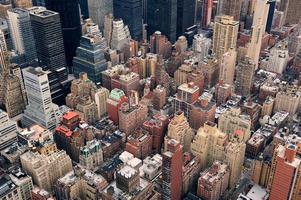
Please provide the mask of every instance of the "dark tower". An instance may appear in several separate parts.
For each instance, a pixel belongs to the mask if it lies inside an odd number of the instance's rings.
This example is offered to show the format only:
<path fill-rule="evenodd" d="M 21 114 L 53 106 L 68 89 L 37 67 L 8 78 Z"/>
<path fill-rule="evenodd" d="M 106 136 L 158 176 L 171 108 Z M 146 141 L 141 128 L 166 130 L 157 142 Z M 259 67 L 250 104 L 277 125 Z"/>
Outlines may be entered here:
<path fill-rule="evenodd" d="M 176 41 L 177 37 L 177 0 L 148 0 L 147 3 L 147 14 L 148 34 L 151 35 L 156 31 L 158 31 L 162 32 L 162 34 L 167 36 L 169 40 L 173 43 Z"/>
<path fill-rule="evenodd" d="M 58 12 L 60 15 L 63 33 L 64 44 L 66 56 L 67 66 L 72 66 L 72 61 L 75 54 L 76 49 L 79 45 L 79 43 L 81 35 L 81 25 L 80 18 L 79 5 L 77 1 L 75 0 L 46 0 L 45 3 L 47 9 Z"/>
<path fill-rule="evenodd" d="M 196 1 L 194 0 L 178 0 L 177 15 L 177 35 L 179 36 L 183 35 L 183 34 L 186 30 L 194 25 L 195 25 L 195 17 L 196 5 Z"/>
<path fill-rule="evenodd" d="M 114 17 L 123 19 L 124 23 L 128 25 L 132 38 L 136 40 L 140 40 L 142 36 L 142 25 L 143 19 L 142 0 L 113 0 L 113 3 Z"/>

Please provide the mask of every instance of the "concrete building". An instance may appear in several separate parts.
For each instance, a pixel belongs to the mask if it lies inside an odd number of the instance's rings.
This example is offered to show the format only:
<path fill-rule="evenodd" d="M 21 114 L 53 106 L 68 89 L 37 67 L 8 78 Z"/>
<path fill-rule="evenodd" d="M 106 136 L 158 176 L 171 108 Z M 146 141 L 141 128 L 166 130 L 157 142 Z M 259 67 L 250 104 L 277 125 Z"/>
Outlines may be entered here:
<path fill-rule="evenodd" d="M 3 188 L 0 193 L 0 199 L 6 200 L 4 199 L 16 200 L 20 200 L 24 199 L 22 198 L 20 189 L 11 179 L 8 175 L 4 173 L 4 174 L 1 175 L 0 180 L 0 187 Z"/>
<path fill-rule="evenodd" d="M 223 132 L 228 134 L 229 138 L 233 138 L 238 130 L 242 132 L 242 141 L 244 142 L 248 141 L 251 135 L 251 120 L 249 116 L 241 113 L 241 110 L 238 108 L 231 108 L 231 109 L 220 115 L 218 121 L 218 128 Z"/>
<path fill-rule="evenodd" d="M 31 200 L 32 199 L 31 190 L 33 189 L 33 185 L 32 178 L 24 173 L 20 168 L 17 168 L 10 171 L 9 176 L 14 184 L 19 188 L 21 195 L 21 199 Z"/>
<path fill-rule="evenodd" d="M 143 173 L 143 177 L 151 181 L 153 180 L 161 173 L 162 169 L 162 159 L 163 159 L 161 155 L 157 154 L 152 157 L 149 156 L 143 160 L 143 165 L 140 167 L 140 171 L 144 172 Z"/>
<path fill-rule="evenodd" d="M 211 47 L 211 39 L 210 39 L 206 37 L 202 34 L 199 34 L 195 35 L 193 40 L 192 49 L 194 51 L 194 55 L 195 55 L 198 61 L 201 61 L 209 55 L 209 51 Z"/>
<path fill-rule="evenodd" d="M 173 139 L 179 142 L 183 147 L 183 151 L 185 152 L 189 152 L 192 138 L 192 130 L 186 117 L 185 117 L 183 112 L 176 112 L 174 118 L 172 119 L 171 120 L 168 126 L 168 131 L 167 136 L 165 139 L 165 140 L 169 140 L 169 138 Z M 164 149 L 166 150 L 167 147 L 165 145 Z"/>
<path fill-rule="evenodd" d="M 207 122 L 204 126 L 200 128 L 198 132 L 191 145 L 191 150 L 192 154 L 200 158 L 201 162 L 201 167 L 203 169 L 209 166 L 216 160 L 223 161 L 228 165 L 230 169 L 230 173 L 229 188 L 233 188 L 240 177 L 241 173 L 241 169 L 243 165 L 245 150 L 246 146 L 244 142 L 240 142 L 237 138 L 229 139 L 227 135 L 219 130 L 215 124 L 211 122 Z"/>
<path fill-rule="evenodd" d="M 250 95 L 253 82 L 253 77 L 256 66 L 257 65 L 253 62 L 251 58 L 246 57 L 238 64 L 237 68 L 236 73 L 235 92 L 238 94 L 246 97 Z"/>
<path fill-rule="evenodd" d="M 119 51 L 123 51 L 125 47 L 130 41 L 131 37 L 130 32 L 128 26 L 125 25 L 122 19 L 117 19 L 113 21 L 112 35 L 111 48 Z"/>
<path fill-rule="evenodd" d="M 107 107 L 106 102 L 109 96 L 109 90 L 103 87 L 99 88 L 95 94 L 95 101 L 97 108 L 97 118 L 100 119 L 107 114 Z"/>
<path fill-rule="evenodd" d="M 26 9 L 24 8 L 29 8 L 33 6 L 32 1 L 30 0 L 12 0 L 12 3 L 14 7 L 18 8 L 22 8 Z"/>
<path fill-rule="evenodd" d="M 287 86 L 282 90 L 277 93 L 275 100 L 274 108 L 274 112 L 284 111 L 287 112 L 292 116 L 298 111 L 301 99 L 301 94 L 299 88 L 296 86 Z"/>
<path fill-rule="evenodd" d="M 153 91 L 153 105 L 156 110 L 158 110 L 162 109 L 165 104 L 166 104 L 167 92 L 165 88 L 160 85 L 158 85 Z"/>
<path fill-rule="evenodd" d="M 100 142 L 96 140 L 91 140 L 93 141 L 88 141 L 86 145 L 80 149 L 79 162 L 79 164 L 90 170 L 93 170 L 98 167 L 103 163 L 103 153 L 101 147 Z"/>
<path fill-rule="evenodd" d="M 1 150 L 11 145 L 15 142 L 17 141 L 17 132 L 18 130 L 17 123 L 9 118 L 7 113 L 0 109 L 0 148 Z"/>
<path fill-rule="evenodd" d="M 8 10 L 8 21 L 14 49 L 16 53 L 22 56 L 23 56 L 23 62 L 29 62 L 29 63 L 33 61 L 37 58 L 36 49 L 33 32 L 32 31 L 31 23 L 30 18 L 29 11 L 19 8 L 14 8 L 16 9 L 12 9 Z"/>
<path fill-rule="evenodd" d="M 270 53 L 270 55 L 267 62 L 267 66 L 264 68 L 268 71 L 273 72 L 278 74 L 282 74 L 285 69 L 286 69 L 288 62 L 289 58 L 289 54 L 288 50 L 283 49 L 273 48 Z"/>
<path fill-rule="evenodd" d="M 219 80 L 223 80 L 224 83 L 231 85 L 233 85 L 235 72 L 236 63 L 237 53 L 235 50 L 231 49 L 229 51 L 223 54 L 220 60 L 219 79 Z"/>
<path fill-rule="evenodd" d="M 229 182 L 230 174 L 229 166 L 219 161 L 215 161 L 210 168 L 206 169 L 205 171 L 201 172 L 199 179 L 198 178 L 197 193 L 198 197 L 202 198 L 206 200 L 217 200 L 221 197 L 228 187 Z"/>
<path fill-rule="evenodd" d="M 219 61 L 214 57 L 207 57 L 203 62 L 199 63 L 198 67 L 200 67 L 202 74 L 203 72 L 204 78 L 204 87 L 208 89 L 214 86 L 218 83 L 219 79 L 219 74 L 220 68 Z"/>
<path fill-rule="evenodd" d="M 170 140 L 165 141 L 166 148 L 162 156 L 163 156 L 162 173 L 163 185 L 162 198 L 168 200 L 180 200 L 182 195 L 182 184 L 183 176 L 182 172 L 183 162 L 183 156 L 182 145 L 177 141 L 173 139 L 168 139 Z"/>
<path fill-rule="evenodd" d="M 234 20 L 234 18 L 230 16 L 225 15 L 223 16 L 217 16 L 215 19 L 214 25 L 213 40 L 213 52 L 217 58 L 219 58 L 230 49 L 236 49 L 236 45 L 238 34 L 239 22 Z"/>
<path fill-rule="evenodd" d="M 56 112 L 58 111 L 58 106 L 52 103 L 52 101 L 47 73 L 47 72 L 38 67 L 38 68 L 29 67 L 22 70 L 23 74 L 25 86 L 27 94 L 28 104 L 24 113 L 22 121 L 22 124 L 26 127 L 36 124 L 43 126 L 47 129 L 54 130 L 56 126 L 57 120 Z"/>
<path fill-rule="evenodd" d="M 89 23 L 87 27 L 87 33 L 81 37 L 80 45 L 76 51 L 76 57 L 74 57 L 73 62 L 74 66 L 73 67 L 73 72 L 76 78 L 79 78 L 81 72 L 87 73 L 89 79 L 96 84 L 101 84 L 101 73 L 107 69 L 108 65 L 104 54 L 107 49 L 107 43 L 105 39 L 99 29 L 97 25 L 93 23 Z"/>
<path fill-rule="evenodd" d="M 159 31 L 155 31 L 150 37 L 150 42 L 149 40 L 150 46 L 150 52 L 156 54 L 163 56 L 164 59 L 168 58 L 171 54 L 172 45 L 171 43 L 165 35 Z"/>
<path fill-rule="evenodd" d="M 21 156 L 21 160 L 22 168 L 26 173 L 32 177 L 34 183 L 39 186 L 39 187 L 48 191 L 53 191 L 54 185 L 58 179 L 64 176 L 64 175 L 72 170 L 72 165 L 71 160 L 67 154 L 63 151 L 56 152 L 50 155 L 46 156 L 47 155 L 42 155 L 29 151 Z"/>
<path fill-rule="evenodd" d="M 55 185 L 55 190 L 56 198 L 59 199 L 69 200 L 78 198 L 89 199 L 98 199 L 102 190 L 106 188 L 108 184 L 106 180 L 100 175 L 94 173 L 86 169 L 83 169 L 77 166 L 76 166 L 73 171 L 71 171 L 64 176 L 59 179 Z"/>
<path fill-rule="evenodd" d="M 139 87 L 140 85 L 139 83 L 140 79 L 138 74 L 133 72 L 128 72 L 125 74 L 121 74 L 118 76 L 112 77 L 111 84 L 111 88 L 113 89 L 117 88 L 123 90 L 126 95 L 129 96 L 131 90 L 139 91 Z"/>

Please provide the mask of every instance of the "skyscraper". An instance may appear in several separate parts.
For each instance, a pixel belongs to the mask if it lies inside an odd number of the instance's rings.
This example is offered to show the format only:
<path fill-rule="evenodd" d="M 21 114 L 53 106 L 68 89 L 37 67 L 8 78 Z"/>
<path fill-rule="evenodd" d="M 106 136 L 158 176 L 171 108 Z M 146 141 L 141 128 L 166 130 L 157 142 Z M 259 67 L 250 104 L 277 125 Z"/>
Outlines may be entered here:
<path fill-rule="evenodd" d="M 223 54 L 220 60 L 219 78 L 219 80 L 221 80 L 225 83 L 231 85 L 233 85 L 234 77 L 235 73 L 235 69 L 236 63 L 237 53 L 235 50 L 231 49 L 229 51 Z"/>
<path fill-rule="evenodd" d="M 76 49 L 79 45 L 81 34 L 81 27 L 79 5 L 77 1 L 71 0 L 47 0 L 46 2 L 45 0 L 46 8 L 48 9 L 59 13 L 60 15 L 62 27 L 65 52 L 67 64 L 67 66 L 72 66 L 72 61 L 75 54 Z"/>
<path fill-rule="evenodd" d="M 226 15 L 233 16 L 234 20 L 238 21 L 240 20 L 240 16 L 241 10 L 242 0 L 219 0 L 218 3 L 218 15 Z"/>
<path fill-rule="evenodd" d="M 236 45 L 238 33 L 239 23 L 238 21 L 234 21 L 234 19 L 232 16 L 228 16 L 224 15 L 226 16 L 217 16 L 215 19 L 214 27 L 213 40 L 213 51 L 218 59 L 220 57 L 230 49 L 236 49 Z"/>
<path fill-rule="evenodd" d="M 67 79 L 67 71 L 66 67 L 64 46 L 63 41 L 63 37 L 60 20 L 60 17 L 58 13 L 53 11 L 47 10 L 43 7 L 34 7 L 29 9 L 32 27 L 36 45 L 38 59 L 41 65 L 47 66 L 49 70 L 54 71 L 61 70 L 59 71 L 64 71 L 64 79 Z"/>
<path fill-rule="evenodd" d="M 35 60 L 37 58 L 36 51 L 35 43 L 33 34 L 31 24 L 29 12 L 27 10 L 19 8 L 14 8 L 16 9 L 12 9 L 8 10 L 8 19 L 10 31 L 13 43 L 14 50 L 20 55 L 24 58 L 23 62 L 31 62 Z"/>
<path fill-rule="evenodd" d="M 107 62 L 104 56 L 104 52 L 105 52 L 107 48 L 107 44 L 105 39 L 102 35 L 98 27 L 98 25 L 94 24 L 89 24 L 87 28 L 87 34 L 81 37 L 80 45 L 77 49 L 76 54 L 77 54 L 73 61 L 74 66 L 73 71 L 76 78 L 79 78 L 80 72 L 84 72 L 88 74 L 89 79 L 96 83 L 101 83 L 101 72 L 107 69 Z"/>
<path fill-rule="evenodd" d="M 163 153 L 162 175 L 163 183 L 162 187 L 163 191 L 162 192 L 162 196 L 164 200 L 180 200 L 182 195 L 182 181 L 183 177 L 182 173 L 183 161 L 183 156 L 182 147 L 179 142 L 173 139 L 170 139 L 166 141 L 167 150 Z"/>
<path fill-rule="evenodd" d="M 177 36 L 182 36 L 186 29 L 195 25 L 195 14 L 196 4 L 196 0 L 178 0 L 177 5 L 178 3 L 177 12 Z"/>
<path fill-rule="evenodd" d="M 147 11 L 148 31 L 148 35 L 152 34 L 156 31 L 161 31 L 163 35 L 164 33 L 172 43 L 176 41 L 177 37 L 177 0 L 148 0 L 147 5 L 148 6 Z"/>
<path fill-rule="evenodd" d="M 104 26 L 104 20 L 105 16 L 109 14 L 109 13 L 113 13 L 113 0 L 88 0 L 88 4 L 89 16 L 93 21 L 94 22 L 99 26 L 100 30 L 103 30 Z"/>
<path fill-rule="evenodd" d="M 198 0 L 197 3 L 197 11 L 196 18 L 197 22 L 196 22 L 198 25 L 199 23 L 202 28 L 206 28 L 208 27 L 210 23 L 212 18 L 213 6 L 213 0 Z"/>
<path fill-rule="evenodd" d="M 142 0 L 113 0 L 113 3 L 114 17 L 123 19 L 124 23 L 129 27 L 130 33 L 133 39 L 138 40 L 142 39 L 142 24 L 143 20 L 142 5 Z"/>
<path fill-rule="evenodd" d="M 43 71 L 40 67 L 37 68 L 29 67 L 24 69 L 23 70 L 23 74 L 26 91 L 27 92 L 28 104 L 26 107 L 22 121 L 22 124 L 27 127 L 32 126 L 30 125 L 36 124 L 40 125 L 47 129 L 54 130 L 56 126 L 57 119 L 56 118 L 56 111 L 58 110 L 58 106 L 52 103 L 47 72 Z"/>
<path fill-rule="evenodd" d="M 249 43 L 247 55 L 252 61 L 255 65 L 255 69 L 257 69 L 260 56 L 261 47 L 262 43 L 262 38 L 265 32 L 268 17 L 269 7 L 267 0 L 257 0 L 255 9 L 253 17 L 253 21 L 251 39 L 250 43 Z"/>
<path fill-rule="evenodd" d="M 271 32 L 273 23 L 275 8 L 276 10 L 276 0 L 269 0 L 268 3 L 270 5 L 269 8 L 267 21 L 266 26 L 266 32 L 269 33 Z"/>

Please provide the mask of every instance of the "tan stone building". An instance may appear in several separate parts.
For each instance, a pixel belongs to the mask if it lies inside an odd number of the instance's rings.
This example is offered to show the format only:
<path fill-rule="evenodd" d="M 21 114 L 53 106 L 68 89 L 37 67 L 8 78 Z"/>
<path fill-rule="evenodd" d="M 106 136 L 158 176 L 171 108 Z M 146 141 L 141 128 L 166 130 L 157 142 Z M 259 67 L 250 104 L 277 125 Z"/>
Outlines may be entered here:
<path fill-rule="evenodd" d="M 34 183 L 39 186 L 39 187 L 48 191 L 52 191 L 55 183 L 58 179 L 62 177 L 69 172 L 72 171 L 72 163 L 70 158 L 65 151 L 61 150 L 50 155 L 43 155 L 36 153 L 30 151 L 24 154 L 20 157 L 22 168 L 26 173 L 32 177 Z"/>
<path fill-rule="evenodd" d="M 180 112 L 175 113 L 175 115 L 173 119 L 172 118 L 168 126 L 168 131 L 167 136 L 165 139 L 169 138 L 177 140 L 183 147 L 184 152 L 189 152 L 192 139 L 192 130 L 186 117 L 185 118 L 184 113 L 179 111 Z"/>
<path fill-rule="evenodd" d="M 215 19 L 214 25 L 213 40 L 213 51 L 217 58 L 219 58 L 231 48 L 236 50 L 237 35 L 238 37 L 239 22 L 234 20 L 235 19 L 231 16 L 223 15 L 225 16 L 217 16 Z"/>

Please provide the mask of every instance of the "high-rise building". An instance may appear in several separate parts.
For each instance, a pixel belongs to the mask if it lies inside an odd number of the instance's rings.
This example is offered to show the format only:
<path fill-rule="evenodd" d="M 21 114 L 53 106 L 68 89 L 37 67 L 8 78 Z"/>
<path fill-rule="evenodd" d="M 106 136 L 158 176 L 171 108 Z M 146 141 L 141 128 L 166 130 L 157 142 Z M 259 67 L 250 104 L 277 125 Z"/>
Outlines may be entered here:
<path fill-rule="evenodd" d="M 183 161 L 183 153 L 181 144 L 177 141 L 173 139 L 169 139 L 168 141 L 167 139 L 165 146 L 167 147 L 163 154 L 162 175 L 163 182 L 162 186 L 162 196 L 164 200 L 180 200 L 182 195 L 182 181 L 183 177 L 182 173 Z"/>
<path fill-rule="evenodd" d="M 88 0 L 79 0 L 80 9 L 82 18 L 84 19 L 88 19 L 89 17 L 89 11 L 88 4 Z"/>
<path fill-rule="evenodd" d="M 77 48 L 76 55 L 73 60 L 73 72 L 76 78 L 78 78 L 81 72 L 87 73 L 89 79 L 97 84 L 101 84 L 101 72 L 107 69 L 107 62 L 104 56 L 104 52 L 107 50 L 107 46 L 105 38 L 102 35 L 98 27 L 98 25 L 94 24 L 89 24 L 87 27 L 87 34 L 81 37 L 80 46 Z"/>
<path fill-rule="evenodd" d="M 23 74 L 26 91 L 27 94 L 28 104 L 24 113 L 22 121 L 22 124 L 27 127 L 36 124 L 40 125 L 48 129 L 53 130 L 55 129 L 57 121 L 56 117 L 56 113 L 58 109 L 57 105 L 52 103 L 52 100 L 50 92 L 48 77 L 46 72 L 39 68 L 28 67 L 28 68 L 23 69 Z"/>
<path fill-rule="evenodd" d="M 106 101 L 108 99 L 109 95 L 109 90 L 103 87 L 99 88 L 98 88 L 97 92 L 95 94 L 95 102 L 97 106 L 98 119 L 100 119 L 104 116 L 105 116 L 107 112 L 107 108 Z"/>
<path fill-rule="evenodd" d="M 250 58 L 246 57 L 238 64 L 236 72 L 236 77 L 235 92 L 240 95 L 244 96 L 248 96 L 250 95 L 253 82 L 253 77 L 256 65 Z"/>
<path fill-rule="evenodd" d="M 229 187 L 232 188 L 240 178 L 242 168 L 244 160 L 245 150 L 246 146 L 244 142 L 237 141 L 237 138 L 229 139 L 227 135 L 219 130 L 215 124 L 211 122 L 207 122 L 198 131 L 196 137 L 195 137 L 191 146 L 191 152 L 196 156 L 200 158 L 201 162 L 202 169 L 203 169 L 213 164 L 214 161 L 217 160 L 222 161 L 229 166 L 230 170 L 230 174 Z"/>
<path fill-rule="evenodd" d="M 153 53 L 163 56 L 163 58 L 168 58 L 171 54 L 172 45 L 171 43 L 166 36 L 161 33 L 160 31 L 155 31 L 150 37 L 150 52 Z"/>
<path fill-rule="evenodd" d="M 165 35 L 167 36 L 169 40 L 173 43 L 176 41 L 177 37 L 177 0 L 168 0 L 164 1 L 158 0 L 148 0 L 147 3 L 147 15 L 148 31 L 148 35 L 152 34 L 156 31 L 160 31 Z"/>
<path fill-rule="evenodd" d="M 199 62 L 199 66 L 201 69 L 202 74 L 203 72 L 204 78 L 204 87 L 208 89 L 215 86 L 219 81 L 219 71 L 220 67 L 218 59 L 217 59 L 214 57 L 209 57 L 203 60 L 200 64 Z"/>
<path fill-rule="evenodd" d="M 104 22 L 105 16 L 111 13 L 112 15 L 113 11 L 113 0 L 89 0 L 88 3 L 89 17 L 99 26 L 100 30 L 103 30 L 104 26 Z"/>
<path fill-rule="evenodd" d="M 79 45 L 81 34 L 81 30 L 80 11 L 78 2 L 73 0 L 63 0 L 65 1 L 57 0 L 46 0 L 45 3 L 46 8 L 53 11 L 58 12 L 60 15 L 63 34 L 63 36 L 67 66 L 72 66 L 72 61 L 75 54 L 76 49 Z"/>
<path fill-rule="evenodd" d="M 17 124 L 16 122 L 10 119 L 7 113 L 0 109 L 0 142 L 0 148 L 1 150 L 11 145 L 15 142 L 17 141 L 17 130 L 18 132 Z"/>
<path fill-rule="evenodd" d="M 237 20 L 236 22 L 232 16 L 223 15 L 225 16 L 217 16 L 215 19 L 214 25 L 213 40 L 213 52 L 216 56 L 218 58 L 220 57 L 230 49 L 236 49 L 236 44 L 238 35 L 239 23 Z"/>
<path fill-rule="evenodd" d="M 285 5 L 283 12 L 284 10 L 284 25 L 291 24 L 295 24 L 299 23 L 301 16 L 300 10 L 301 8 L 301 2 L 297 0 L 288 0 L 283 2 Z"/>
<path fill-rule="evenodd" d="M 32 151 L 27 152 L 20 157 L 22 168 L 26 173 L 32 177 L 34 184 L 38 185 L 41 188 L 46 190 L 50 192 L 54 190 L 54 185 L 58 179 L 62 177 L 69 172 L 72 171 L 72 163 L 70 157 L 66 153 L 66 152 L 62 150 L 54 153 L 50 155 L 43 155 L 36 153 L 30 152 Z"/>
<path fill-rule="evenodd" d="M 194 36 L 192 48 L 196 57 L 196 58 L 199 62 L 204 60 L 204 58 L 205 58 L 209 55 L 209 51 L 211 47 L 211 39 L 206 37 L 202 34 L 198 34 Z"/>
<path fill-rule="evenodd" d="M 35 42 L 30 19 L 29 11 L 19 8 L 14 8 L 16 9 L 12 9 L 8 10 L 8 21 L 11 35 L 13 43 L 13 47 L 17 54 L 18 53 L 21 57 L 22 55 L 23 62 L 27 62 L 29 63 L 33 61 L 37 58 Z"/>
<path fill-rule="evenodd" d="M 182 36 L 183 34 L 186 30 L 194 25 L 195 25 L 195 14 L 196 4 L 196 0 L 177 0 L 177 36 Z"/>
<path fill-rule="evenodd" d="M 251 134 L 251 120 L 249 116 L 247 115 L 241 114 L 241 110 L 238 108 L 232 108 L 219 116 L 218 121 L 218 127 L 222 132 L 227 133 L 229 138 L 233 138 L 239 129 L 240 132 L 241 130 L 240 134 L 242 134 L 241 139 L 245 142 L 250 138 Z"/>
<path fill-rule="evenodd" d="M 236 63 L 237 53 L 234 49 L 230 49 L 229 51 L 223 54 L 220 60 L 219 81 L 220 80 L 221 80 L 225 83 L 231 85 L 233 85 L 234 77 L 235 73 L 235 69 Z"/>
<path fill-rule="evenodd" d="M 218 2 L 218 15 L 226 15 L 233 16 L 234 20 L 238 21 L 240 20 L 241 8 L 242 4 L 242 0 L 221 0 L 219 1 Z"/>
<path fill-rule="evenodd" d="M 166 103 L 167 92 L 165 88 L 163 86 L 159 85 L 153 90 L 153 105 L 156 110 L 159 110 L 163 108 L 163 107 Z"/>
<path fill-rule="evenodd" d="M 248 49 L 247 55 L 256 66 L 255 70 L 256 68 L 257 70 L 261 51 L 262 39 L 263 36 L 265 32 L 268 17 L 269 7 L 267 0 L 257 0 L 256 3 L 255 12 L 254 10 L 252 29 L 251 40 L 249 44 Z"/>
<path fill-rule="evenodd" d="M 185 152 L 189 152 L 192 138 L 192 130 L 190 126 L 189 127 L 189 123 L 184 115 L 184 113 L 179 111 L 180 112 L 175 113 L 175 115 L 173 119 L 172 118 L 168 126 L 168 131 L 167 136 L 165 140 L 173 139 L 179 142 L 183 147 L 183 151 Z M 167 147 L 168 146 L 165 146 L 165 151 Z"/>
<path fill-rule="evenodd" d="M 64 47 L 62 30 L 60 21 L 60 17 L 58 13 L 53 11 L 47 10 L 43 7 L 34 7 L 29 9 L 32 28 L 36 45 L 38 59 L 41 65 L 49 67 L 47 68 L 53 72 L 60 71 L 60 80 L 66 80 L 68 72 L 67 73 L 65 58 L 65 52 Z"/>
<path fill-rule="evenodd" d="M 114 17 L 123 19 L 124 22 L 129 28 L 132 38 L 136 40 L 140 40 L 142 37 L 142 25 L 143 19 L 142 0 L 113 0 L 113 5 Z"/>
<path fill-rule="evenodd" d="M 299 194 L 300 187 L 300 176 L 301 170 L 300 166 L 301 162 L 300 158 L 296 155 L 298 146 L 293 144 L 289 144 L 285 146 L 279 145 L 275 151 L 273 158 L 276 162 L 275 161 L 274 171 L 273 179 L 271 187 L 270 195 L 269 199 L 273 200 L 288 199 L 300 199 L 300 192 Z"/>
<path fill-rule="evenodd" d="M 14 184 L 20 189 L 21 197 L 21 199 L 26 199 L 31 200 L 32 198 L 31 191 L 33 188 L 32 177 L 31 177 L 24 173 L 21 169 L 17 167 L 17 168 L 10 170 L 9 176 Z"/>

